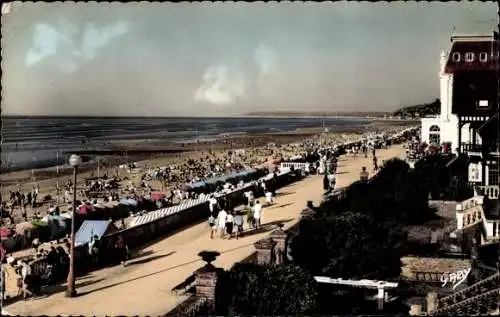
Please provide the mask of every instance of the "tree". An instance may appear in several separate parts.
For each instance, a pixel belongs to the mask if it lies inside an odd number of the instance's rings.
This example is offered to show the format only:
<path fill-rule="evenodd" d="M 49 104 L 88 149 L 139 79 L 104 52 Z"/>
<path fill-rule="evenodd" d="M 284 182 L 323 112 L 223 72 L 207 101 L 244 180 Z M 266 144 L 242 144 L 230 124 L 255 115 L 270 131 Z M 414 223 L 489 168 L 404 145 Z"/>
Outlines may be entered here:
<path fill-rule="evenodd" d="M 219 279 L 216 295 L 217 314 L 278 315 L 294 315 L 305 314 L 312 311 L 316 308 L 317 284 L 311 275 L 299 267 L 288 265 L 276 266 L 272 265 L 240 264 L 235 264 L 229 272 L 225 272 Z"/>
<path fill-rule="evenodd" d="M 407 163 L 398 159 L 394 159 L 386 162 L 378 174 L 371 179 L 368 183 L 357 182 L 348 187 L 344 199 L 337 201 L 331 201 L 327 202 L 322 205 L 323 213 L 328 214 L 328 210 L 340 213 L 347 211 L 363 214 L 382 222 L 389 221 L 393 221 L 403 224 L 413 224 L 422 222 L 428 219 L 434 212 L 428 205 L 428 188 L 426 184 L 422 179 L 422 174 L 410 169 Z"/>
<path fill-rule="evenodd" d="M 391 222 L 381 223 L 363 214 L 350 212 L 330 215 L 321 218 L 305 219 L 299 222 L 297 233 L 291 241 L 291 250 L 294 263 L 315 275 L 323 275 L 346 278 L 359 278 L 388 279 L 399 275 L 401 266 L 400 258 L 403 250 L 404 235 L 398 226 L 393 226 Z"/>
<path fill-rule="evenodd" d="M 451 182 L 450 175 L 446 166 L 446 165 L 451 158 L 450 156 L 445 156 L 436 154 L 424 157 L 418 161 L 415 165 L 415 172 L 420 174 L 422 180 L 428 187 L 430 193 L 433 199 L 438 199 L 446 194 L 449 188 Z"/>

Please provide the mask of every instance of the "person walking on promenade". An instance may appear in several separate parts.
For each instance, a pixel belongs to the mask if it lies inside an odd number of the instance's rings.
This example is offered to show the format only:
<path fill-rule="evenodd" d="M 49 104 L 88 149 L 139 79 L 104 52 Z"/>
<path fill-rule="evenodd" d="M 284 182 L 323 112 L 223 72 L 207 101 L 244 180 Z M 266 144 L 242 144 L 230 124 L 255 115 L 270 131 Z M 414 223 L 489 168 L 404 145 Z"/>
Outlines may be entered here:
<path fill-rule="evenodd" d="M 122 266 L 126 266 L 126 261 L 128 260 L 129 256 L 129 249 L 122 236 L 118 236 L 117 243 L 116 241 L 115 247 L 118 252 L 117 253 L 118 255 Z"/>
<path fill-rule="evenodd" d="M 366 170 L 366 166 L 365 168 L 363 165 L 362 170 L 360 173 L 360 181 L 363 182 L 367 182 L 369 177 L 369 175 L 367 171 Z"/>
<path fill-rule="evenodd" d="M 240 211 L 237 211 L 234 217 L 234 223 L 236 227 L 235 234 L 237 240 L 242 233 L 243 231 L 243 224 L 244 222 L 243 217 Z"/>
<path fill-rule="evenodd" d="M 375 156 L 373 156 L 373 162 L 374 172 L 378 171 L 378 164 L 377 157 Z"/>
<path fill-rule="evenodd" d="M 97 265 L 99 261 L 99 257 L 100 249 L 101 245 L 99 237 L 96 235 L 94 235 L 91 239 L 88 246 L 89 248 L 89 254 L 94 265 Z"/>
<path fill-rule="evenodd" d="M 217 220 L 212 213 L 211 213 L 209 217 L 208 222 L 210 229 L 210 239 L 213 239 L 214 237 L 214 232 L 216 232 L 217 228 Z"/>
<path fill-rule="evenodd" d="M 333 191 L 335 189 L 336 181 L 336 177 L 334 173 L 332 173 L 328 175 L 329 189 L 329 191 Z"/>
<path fill-rule="evenodd" d="M 256 229 L 260 229 L 261 228 L 262 220 L 261 218 L 262 214 L 262 206 L 259 200 L 257 200 L 253 208 L 253 216 L 255 223 L 255 227 Z"/>
<path fill-rule="evenodd" d="M 330 186 L 327 173 L 324 173 L 323 180 L 323 188 L 325 192 L 329 192 L 330 188 Z"/>
<path fill-rule="evenodd" d="M 271 191 L 267 190 L 265 193 L 265 194 L 267 205 L 272 205 L 273 203 L 273 195 Z"/>
<path fill-rule="evenodd" d="M 220 238 L 224 238 L 226 226 L 227 212 L 223 209 L 221 209 L 218 214 L 217 221 L 219 229 Z"/>
<path fill-rule="evenodd" d="M 226 231 L 228 235 L 228 239 L 231 239 L 233 234 L 234 218 L 234 211 L 230 211 L 232 212 L 229 212 L 226 218 Z"/>

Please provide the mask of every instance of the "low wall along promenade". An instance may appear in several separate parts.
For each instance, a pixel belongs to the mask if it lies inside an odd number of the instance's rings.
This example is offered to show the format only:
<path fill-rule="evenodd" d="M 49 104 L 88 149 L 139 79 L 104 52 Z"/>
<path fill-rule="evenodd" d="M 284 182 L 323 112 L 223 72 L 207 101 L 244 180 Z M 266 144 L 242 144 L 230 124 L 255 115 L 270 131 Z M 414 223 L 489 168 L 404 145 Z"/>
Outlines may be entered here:
<path fill-rule="evenodd" d="M 121 235 L 131 248 L 137 248 L 157 238 L 171 234 L 185 227 L 207 219 L 209 215 L 208 199 L 189 200 L 178 205 L 149 212 L 139 216 L 134 219 L 131 227 L 116 232 L 102 237 L 102 242 L 105 246 L 108 240 Z M 284 173 L 279 173 L 275 178 L 272 173 L 260 179 L 268 185 L 272 181 L 277 189 L 281 188 L 301 179 L 300 173 L 296 174 L 286 170 Z M 219 199 L 225 198 L 236 206 L 241 204 L 243 200 L 243 193 L 251 188 L 255 182 L 251 182 L 226 193 L 217 195 Z M 77 266 L 81 267 L 85 267 L 89 261 L 86 244 L 76 248 L 75 256 L 77 260 Z M 46 259 L 42 258 L 32 263 L 32 268 L 34 272 L 43 272 L 47 264 Z"/>

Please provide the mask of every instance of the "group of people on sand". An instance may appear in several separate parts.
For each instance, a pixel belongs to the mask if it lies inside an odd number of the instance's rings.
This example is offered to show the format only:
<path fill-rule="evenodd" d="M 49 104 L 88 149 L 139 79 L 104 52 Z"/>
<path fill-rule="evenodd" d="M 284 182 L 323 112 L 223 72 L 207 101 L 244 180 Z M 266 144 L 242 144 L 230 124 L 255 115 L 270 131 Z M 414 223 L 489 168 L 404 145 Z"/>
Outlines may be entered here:
<path fill-rule="evenodd" d="M 22 296 L 23 300 L 29 297 L 36 297 L 42 295 L 41 289 L 44 284 L 50 285 L 63 279 L 68 274 L 69 264 L 69 257 L 68 253 L 69 247 L 68 243 L 65 244 L 66 249 L 61 245 L 52 244 L 48 249 L 41 248 L 39 244 L 35 240 L 34 248 L 35 256 L 17 260 L 11 255 L 6 258 L 6 265 L 10 266 L 11 270 L 2 266 L 2 295 L 4 299 L 6 295 L 6 287 L 5 283 L 10 274 L 16 274 L 15 278 L 17 285 L 17 296 Z M 33 265 L 43 257 L 47 260 L 40 263 L 44 265 Z"/>

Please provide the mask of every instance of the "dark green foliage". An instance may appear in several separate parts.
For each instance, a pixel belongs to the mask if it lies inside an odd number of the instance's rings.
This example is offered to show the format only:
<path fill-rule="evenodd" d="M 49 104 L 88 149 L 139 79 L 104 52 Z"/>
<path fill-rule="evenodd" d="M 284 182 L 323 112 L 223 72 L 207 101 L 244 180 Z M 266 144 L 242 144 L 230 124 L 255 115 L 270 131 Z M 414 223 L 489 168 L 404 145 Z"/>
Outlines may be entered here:
<path fill-rule="evenodd" d="M 411 170 L 407 163 L 398 159 L 386 161 L 380 172 L 367 183 L 358 182 L 351 185 L 346 191 L 344 198 L 331 200 L 323 203 L 313 219 L 304 219 L 299 222 L 297 233 L 292 240 L 291 246 L 294 263 L 315 274 L 346 278 L 390 279 L 399 275 L 401 265 L 400 258 L 404 253 L 405 234 L 403 232 L 404 225 L 421 223 L 433 216 L 434 210 L 428 207 L 429 184 L 425 179 L 425 170 Z"/>
<path fill-rule="evenodd" d="M 400 273 L 403 235 L 397 226 L 393 228 L 389 222 L 381 224 L 362 214 L 349 212 L 345 212 L 341 214 L 321 218 L 301 220 L 298 227 L 298 233 L 293 239 L 291 245 L 293 259 L 296 264 L 316 275 L 358 279 L 368 277 L 375 279 L 383 279 L 397 277 Z"/>
<path fill-rule="evenodd" d="M 413 117 L 417 116 L 422 117 L 434 115 L 438 115 L 440 112 L 440 99 L 435 99 L 433 102 L 429 103 L 416 105 L 412 106 L 408 106 L 400 109 L 392 113 L 395 116 L 409 116 Z"/>
<path fill-rule="evenodd" d="M 316 308 L 317 284 L 311 275 L 299 267 L 287 265 L 279 266 L 269 265 L 261 266 L 254 264 L 236 264 L 229 272 L 225 272 L 219 279 L 218 283 L 216 303 L 218 314 L 231 315 L 237 314 L 248 315 L 290 315 L 307 314 Z"/>
<path fill-rule="evenodd" d="M 429 188 L 429 190 L 433 199 L 438 199 L 444 196 L 449 187 L 451 179 L 450 178 L 450 174 L 446 166 L 446 164 L 450 161 L 451 157 L 449 156 L 440 155 L 436 154 L 437 155 L 432 155 L 426 156 L 419 160 L 415 165 L 415 171 L 420 174 L 422 179 Z"/>
<path fill-rule="evenodd" d="M 350 211 L 367 215 L 382 222 L 393 221 L 403 224 L 413 224 L 420 223 L 428 219 L 432 216 L 433 210 L 428 207 L 427 200 L 429 191 L 427 183 L 422 181 L 423 174 L 415 170 L 411 170 L 406 162 L 398 159 L 393 159 L 386 162 L 379 173 L 368 183 L 355 183 L 348 188 L 345 199 L 338 203 L 333 202 L 334 207 L 328 203 L 324 204 L 323 208 L 340 212 L 341 210 Z"/>
<path fill-rule="evenodd" d="M 415 164 L 415 171 L 419 176 L 421 180 L 429 190 L 432 199 L 439 200 L 448 200 L 459 201 L 467 199 L 473 196 L 473 189 L 468 182 L 467 176 L 468 158 L 463 156 L 457 157 L 450 168 L 447 165 L 453 157 L 448 155 L 431 155 L 423 158 Z"/>

